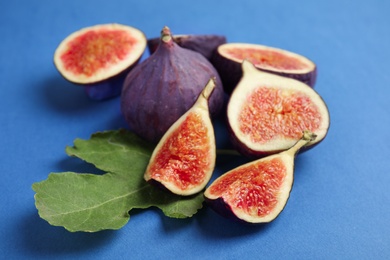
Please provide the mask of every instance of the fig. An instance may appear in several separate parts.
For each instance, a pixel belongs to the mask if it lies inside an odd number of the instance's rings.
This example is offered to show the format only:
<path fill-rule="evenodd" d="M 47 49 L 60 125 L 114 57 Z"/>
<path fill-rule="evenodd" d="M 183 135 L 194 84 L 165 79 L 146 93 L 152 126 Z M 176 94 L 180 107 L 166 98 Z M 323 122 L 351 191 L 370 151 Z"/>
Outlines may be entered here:
<path fill-rule="evenodd" d="M 180 46 L 184 48 L 192 50 L 198 52 L 208 59 L 210 61 L 212 57 L 217 48 L 222 44 L 226 43 L 226 37 L 221 35 L 208 34 L 202 35 L 187 34 L 185 35 L 174 35 L 173 40 Z M 150 54 L 154 53 L 158 46 L 161 38 L 152 38 L 147 40 L 147 44 Z"/>
<path fill-rule="evenodd" d="M 280 76 L 258 70 L 250 61 L 244 60 L 242 64 L 243 76 L 231 95 L 227 105 L 227 116 L 228 126 L 232 143 L 240 153 L 250 158 L 259 158 L 267 155 L 274 154 L 287 149 L 300 139 L 302 131 L 309 130 L 317 134 L 317 138 L 309 143 L 302 151 L 309 149 L 320 142 L 326 137 L 330 123 L 329 112 L 325 103 L 321 97 L 314 89 L 303 83 L 294 79 Z"/>
<path fill-rule="evenodd" d="M 120 95 L 124 80 L 128 73 L 139 61 L 146 48 L 146 37 L 140 30 L 130 26 L 119 24 L 101 24 L 88 27 L 86 27 L 72 33 L 63 40 L 56 49 L 54 55 L 54 64 L 62 76 L 67 80 L 78 85 L 84 86 L 88 97 L 95 100 L 102 100 L 114 97 Z"/>
<path fill-rule="evenodd" d="M 173 40 L 171 32 L 168 27 L 164 27 L 161 32 L 161 38 L 160 43 L 156 51 L 132 70 L 125 80 L 121 96 L 121 111 L 127 123 L 132 130 L 141 137 L 151 142 L 157 143 L 170 126 L 191 107 L 210 78 L 216 77 L 216 86 L 209 101 L 210 112 L 213 117 L 220 113 L 224 102 L 224 93 L 222 84 L 218 73 L 213 66 L 205 57 L 198 53 L 178 46 Z"/>
<path fill-rule="evenodd" d="M 209 112 L 208 100 L 216 85 L 215 79 L 210 79 L 192 107 L 184 114 L 168 129 L 155 148 L 153 152 L 143 178 L 148 182 L 156 183 L 175 194 L 186 196 L 195 194 L 201 191 L 206 186 L 210 179 L 215 166 L 216 154 L 216 149 L 214 131 Z"/>
<path fill-rule="evenodd" d="M 247 223 L 265 223 L 270 222 L 276 218 L 284 208 L 288 200 L 293 185 L 294 167 L 294 161 L 296 154 L 299 149 L 315 139 L 316 135 L 309 131 L 304 131 L 300 140 L 293 146 L 285 151 L 244 164 L 223 174 L 211 183 L 204 192 L 205 201 L 215 211 L 225 217 Z"/>
<path fill-rule="evenodd" d="M 231 93 L 239 81 L 242 76 L 241 63 L 246 59 L 256 66 L 257 69 L 279 75 L 299 80 L 312 87 L 315 85 L 317 74 L 317 67 L 314 62 L 303 56 L 286 50 L 257 44 L 239 43 L 226 43 L 219 46 L 212 59 L 212 62 L 219 73 L 226 92 Z"/>

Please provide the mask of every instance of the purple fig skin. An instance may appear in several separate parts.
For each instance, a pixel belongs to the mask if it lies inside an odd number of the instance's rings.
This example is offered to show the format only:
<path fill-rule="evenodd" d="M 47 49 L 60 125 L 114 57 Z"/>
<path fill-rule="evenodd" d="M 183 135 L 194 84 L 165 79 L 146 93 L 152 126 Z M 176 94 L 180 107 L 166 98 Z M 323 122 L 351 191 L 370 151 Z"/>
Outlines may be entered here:
<path fill-rule="evenodd" d="M 233 212 L 229 204 L 225 203 L 225 201 L 220 197 L 214 200 L 215 199 L 209 199 L 208 197 L 204 196 L 205 203 L 214 211 L 221 216 L 225 217 L 225 218 L 236 222 L 243 223 L 249 223 L 245 221 L 244 221 L 236 216 Z"/>
<path fill-rule="evenodd" d="M 234 89 L 240 80 L 242 76 L 242 70 L 241 63 L 229 59 L 219 54 L 217 49 L 211 59 L 212 63 L 217 70 L 221 77 L 222 82 L 226 93 L 231 94 Z M 288 73 L 277 71 L 273 71 L 255 67 L 259 70 L 275 74 L 281 76 L 292 78 L 300 81 L 304 83 L 313 88 L 314 88 L 316 82 L 317 76 L 317 66 L 315 66 L 314 69 L 309 72 L 300 74 L 296 73 Z"/>
<path fill-rule="evenodd" d="M 173 40 L 181 47 L 198 52 L 208 59 L 210 61 L 218 47 L 219 46 L 227 42 L 226 37 L 219 35 L 177 35 L 173 36 Z M 160 38 L 152 38 L 147 40 L 147 44 L 150 54 L 155 52 L 160 42 Z"/>
<path fill-rule="evenodd" d="M 205 57 L 198 53 L 187 49 L 182 48 L 173 41 L 169 30 L 166 26 L 163 30 L 161 41 L 156 51 L 149 57 L 133 69 L 126 77 L 122 91 L 121 98 L 121 111 L 131 130 L 144 139 L 154 143 L 158 142 L 172 124 L 193 105 L 205 85 L 212 77 L 216 77 L 216 87 L 209 100 L 210 113 L 212 117 L 218 115 L 221 111 L 224 101 L 224 93 L 222 84 L 218 73 L 213 66 Z M 163 36 L 165 28 L 168 31 Z"/>

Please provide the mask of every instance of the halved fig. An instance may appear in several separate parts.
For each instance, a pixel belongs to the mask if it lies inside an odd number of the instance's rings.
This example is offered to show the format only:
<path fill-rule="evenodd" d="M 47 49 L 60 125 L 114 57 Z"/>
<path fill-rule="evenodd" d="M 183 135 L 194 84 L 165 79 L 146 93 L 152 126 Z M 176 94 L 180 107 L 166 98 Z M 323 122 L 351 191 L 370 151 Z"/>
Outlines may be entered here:
<path fill-rule="evenodd" d="M 173 40 L 181 47 L 195 51 L 201 54 L 209 60 L 211 59 L 214 53 L 218 47 L 222 44 L 226 43 L 226 37 L 224 36 L 211 34 L 209 35 L 199 35 L 189 34 L 187 35 L 174 35 Z M 160 37 L 148 39 L 147 44 L 150 54 L 154 53 L 158 46 L 160 42 Z"/>
<path fill-rule="evenodd" d="M 216 85 L 215 79 L 210 79 L 193 106 L 172 125 L 160 140 L 153 153 L 144 175 L 144 179 L 149 182 L 156 183 L 175 194 L 182 195 L 192 195 L 199 192 L 206 186 L 210 179 L 215 166 L 216 154 L 215 139 L 213 127 L 210 117 L 208 100 Z"/>
<path fill-rule="evenodd" d="M 232 141 L 239 152 L 249 157 L 257 158 L 276 153 L 287 149 L 300 139 L 302 131 L 309 130 L 317 134 L 317 138 L 313 141 L 309 142 L 305 149 L 313 146 L 323 140 L 327 134 L 330 122 L 329 113 L 326 105 L 322 98 L 314 89 L 299 81 L 293 79 L 272 74 L 258 70 L 249 61 L 245 60 L 242 64 L 243 76 L 231 95 L 227 107 L 227 119 Z"/>
<path fill-rule="evenodd" d="M 286 151 L 247 163 L 227 172 L 223 174 L 210 184 L 204 193 L 205 200 L 208 205 L 218 213 L 224 216 L 241 222 L 254 223 L 265 223 L 270 222 L 276 218 L 284 208 L 288 200 L 293 183 L 294 169 L 294 159 L 298 150 L 312 140 L 317 136 L 309 131 L 304 131 L 303 136 L 301 132 L 301 139 L 292 147 Z"/>
<path fill-rule="evenodd" d="M 146 36 L 139 30 L 130 26 L 118 24 L 100 24 L 89 27 L 83 28 L 71 34 L 62 41 L 57 48 L 54 54 L 54 64 L 62 76 L 66 79 L 71 82 L 85 87 L 87 95 L 92 99 L 101 100 L 117 96 L 121 93 L 123 82 L 127 74 L 138 62 L 144 52 L 146 45 Z"/>
<path fill-rule="evenodd" d="M 243 60 L 247 60 L 256 66 L 257 69 L 279 75 L 299 80 L 312 87 L 315 85 L 317 73 L 317 68 L 314 62 L 303 56 L 286 50 L 257 44 L 239 43 L 227 43 L 219 46 L 212 60 L 215 67 L 220 75 L 226 92 L 231 93 L 240 79 L 242 75 L 241 65 Z"/>

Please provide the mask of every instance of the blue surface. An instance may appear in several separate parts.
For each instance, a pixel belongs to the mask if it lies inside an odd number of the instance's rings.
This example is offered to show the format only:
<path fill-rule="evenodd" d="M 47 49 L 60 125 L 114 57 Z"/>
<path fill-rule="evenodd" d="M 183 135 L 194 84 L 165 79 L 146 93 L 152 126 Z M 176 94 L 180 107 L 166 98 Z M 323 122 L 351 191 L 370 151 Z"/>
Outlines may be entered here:
<path fill-rule="evenodd" d="M 252 259 L 390 259 L 390 165 L 389 161 L 390 149 L 389 135 L 390 117 L 389 99 L 390 93 L 390 15 L 390 2 L 381 0 L 275 1 L 165 1 L 96 1 L 54 1 L 48 0 L 34 1 L 0 1 L 0 84 L 1 90 L 0 113 L 0 190 L 0 257 L 7 259 Z M 120 114 L 118 98 L 103 102 L 95 102 L 88 99 L 82 89 L 67 82 L 57 73 L 52 61 L 54 50 L 62 39 L 72 32 L 86 26 L 112 22 L 128 24 L 143 30 L 148 37 L 156 37 L 163 26 L 167 24 L 175 34 L 189 33 L 200 34 L 215 33 L 225 35 L 230 42 L 260 43 L 289 50 L 305 55 L 317 63 L 319 72 L 316 89 L 327 103 L 331 116 L 331 128 L 327 137 L 318 147 L 298 157 L 294 185 L 289 202 L 280 216 L 271 224 L 259 227 L 242 226 L 222 218 L 208 208 L 203 208 L 194 218 L 183 220 L 169 219 L 156 210 L 133 211 L 129 222 L 122 230 L 93 233 L 70 233 L 39 218 L 34 203 L 32 183 L 46 179 L 49 172 L 92 170 L 89 166 L 67 157 L 63 149 L 77 137 L 87 139 L 93 132 L 118 128 L 126 126 Z"/>

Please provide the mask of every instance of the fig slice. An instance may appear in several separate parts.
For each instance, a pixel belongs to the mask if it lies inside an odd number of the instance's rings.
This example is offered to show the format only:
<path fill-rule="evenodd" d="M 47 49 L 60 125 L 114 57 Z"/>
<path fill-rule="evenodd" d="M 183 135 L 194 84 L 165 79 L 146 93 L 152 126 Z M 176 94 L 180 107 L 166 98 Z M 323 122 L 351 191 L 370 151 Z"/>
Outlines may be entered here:
<path fill-rule="evenodd" d="M 200 192 L 206 186 L 210 179 L 215 166 L 216 154 L 216 149 L 214 132 L 212 123 L 210 117 L 208 100 L 216 85 L 215 79 L 211 78 L 191 108 L 184 114 L 168 129 L 159 142 L 153 152 L 143 178 L 148 182 L 156 183 L 175 194 L 186 196 Z"/>
<path fill-rule="evenodd" d="M 206 58 L 210 60 L 219 46 L 226 43 L 226 37 L 221 35 L 207 34 L 202 34 L 198 35 L 194 34 L 185 34 L 179 35 L 173 35 L 174 42 L 178 44 L 180 47 L 195 51 L 201 54 Z M 157 38 L 152 38 L 147 40 L 147 44 L 150 54 L 154 53 L 158 46 L 160 41 L 160 37 L 155 37 Z"/>
<path fill-rule="evenodd" d="M 314 87 L 317 75 L 317 67 L 314 62 L 303 56 L 289 51 L 278 48 L 257 44 L 241 43 L 226 43 L 219 46 L 215 54 L 212 59 L 212 62 L 220 75 L 226 92 L 231 93 L 240 79 L 242 75 L 241 65 L 243 60 L 247 60 L 256 66 L 257 69 L 283 76 L 296 79 L 303 82 L 311 87 Z"/>
<path fill-rule="evenodd" d="M 276 153 L 287 149 L 300 139 L 302 131 L 309 130 L 317 134 L 317 138 L 309 143 L 303 151 L 317 144 L 325 138 L 327 134 L 330 122 L 328 109 L 325 103 L 321 97 L 314 89 L 299 81 L 289 78 L 276 75 L 258 70 L 253 64 L 246 60 L 242 64 L 243 76 L 235 89 L 231 95 L 227 107 L 227 119 L 232 142 L 240 153 L 248 157 L 257 158 Z"/>
<path fill-rule="evenodd" d="M 54 56 L 54 64 L 62 76 L 69 81 L 78 85 L 84 86 L 87 94 L 92 99 L 97 100 L 101 100 L 120 95 L 123 82 L 127 74 L 139 61 L 146 48 L 146 37 L 140 30 L 130 26 L 112 23 L 114 24 L 101 24 L 83 28 L 74 32 L 65 38 L 59 45 L 55 51 Z"/>
<path fill-rule="evenodd" d="M 289 198 L 293 183 L 294 169 L 294 159 L 299 149 L 315 139 L 316 135 L 309 131 L 304 131 L 300 140 L 293 146 L 289 149 L 278 154 L 271 155 L 242 165 L 223 174 L 211 183 L 204 192 L 205 201 L 214 210 L 221 215 L 241 222 L 254 223 L 265 223 L 270 222 L 276 218 L 284 208 Z"/>

